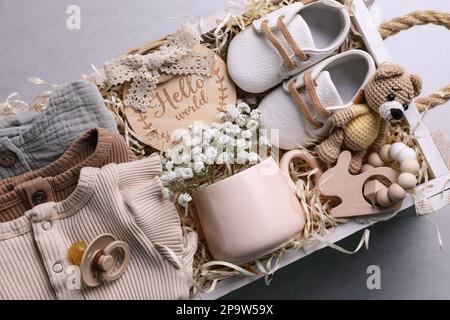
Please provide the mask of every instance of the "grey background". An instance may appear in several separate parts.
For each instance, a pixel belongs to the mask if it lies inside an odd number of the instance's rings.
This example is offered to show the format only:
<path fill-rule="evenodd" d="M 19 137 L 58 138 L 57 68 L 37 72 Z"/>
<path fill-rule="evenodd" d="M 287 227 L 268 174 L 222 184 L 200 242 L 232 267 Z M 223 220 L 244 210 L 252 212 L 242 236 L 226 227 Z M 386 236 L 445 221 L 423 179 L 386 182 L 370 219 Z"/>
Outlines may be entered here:
<path fill-rule="evenodd" d="M 69 82 L 91 72 L 90 63 L 98 66 L 128 49 L 161 37 L 171 32 L 183 21 L 182 17 L 206 17 L 226 7 L 228 0 L 170 0 L 160 1 L 138 0 L 123 1 L 115 0 L 0 0 L 0 101 L 5 100 L 9 93 L 19 92 L 25 101 L 30 101 L 38 93 L 45 90 L 26 81 L 28 77 L 38 76 L 52 83 Z M 378 224 L 371 228 L 370 250 L 348 256 L 329 249 L 322 250 L 277 272 L 271 287 L 266 287 L 263 281 L 258 281 L 227 296 L 233 299 L 450 299 L 450 210 L 448 206 L 428 218 L 417 217 L 412 209 L 391 221 Z M 420 74 L 424 81 L 424 94 L 430 93 L 450 82 L 450 32 L 442 27 L 424 26 L 398 34 L 386 42 L 395 60 L 412 72 Z M 375 4 L 381 9 L 382 19 L 386 20 L 416 10 L 432 9 L 450 12 L 450 0 L 376 0 Z M 425 121 L 432 130 L 442 127 L 449 128 L 446 124 L 450 119 L 449 103 L 430 112 Z M 81 30 L 70 31 L 66 27 L 66 8 L 73 3 L 81 7 Z M 366 286 L 366 268 L 374 264 L 381 267 L 381 290 L 368 290 Z M 340 242 L 341 246 L 351 249 L 359 242 L 359 233 Z M 440 251 L 434 223 L 438 224 L 445 246 Z M 166 17 L 179 17 L 172 20 Z"/>

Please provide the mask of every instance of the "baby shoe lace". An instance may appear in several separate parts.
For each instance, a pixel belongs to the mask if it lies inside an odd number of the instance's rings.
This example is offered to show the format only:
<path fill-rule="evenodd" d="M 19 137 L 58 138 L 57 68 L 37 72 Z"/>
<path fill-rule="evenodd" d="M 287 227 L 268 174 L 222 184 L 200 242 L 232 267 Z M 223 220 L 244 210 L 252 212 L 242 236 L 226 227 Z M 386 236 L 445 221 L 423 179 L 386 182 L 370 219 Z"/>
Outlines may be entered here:
<path fill-rule="evenodd" d="M 270 28 L 268 20 L 264 20 L 261 25 L 262 30 L 267 38 L 273 45 L 279 53 L 288 69 L 291 70 L 296 69 L 297 65 L 290 55 L 287 49 L 282 45 L 273 32 Z M 300 60 L 305 61 L 309 60 L 309 56 L 305 53 L 302 50 L 297 44 L 293 38 L 284 21 L 282 16 L 277 19 L 277 25 L 283 36 L 295 54 Z"/>
<path fill-rule="evenodd" d="M 331 117 L 332 113 L 328 111 L 318 96 L 316 90 L 317 85 L 315 81 L 312 77 L 311 71 L 307 71 L 304 76 L 305 82 L 306 91 L 309 96 L 311 100 L 312 107 L 321 115 L 326 118 Z M 298 91 L 296 87 L 296 81 L 291 81 L 288 87 L 291 94 L 294 102 L 305 117 L 313 126 L 317 128 L 322 128 L 323 124 L 317 121 L 313 116 L 307 104 L 304 99 Z"/>

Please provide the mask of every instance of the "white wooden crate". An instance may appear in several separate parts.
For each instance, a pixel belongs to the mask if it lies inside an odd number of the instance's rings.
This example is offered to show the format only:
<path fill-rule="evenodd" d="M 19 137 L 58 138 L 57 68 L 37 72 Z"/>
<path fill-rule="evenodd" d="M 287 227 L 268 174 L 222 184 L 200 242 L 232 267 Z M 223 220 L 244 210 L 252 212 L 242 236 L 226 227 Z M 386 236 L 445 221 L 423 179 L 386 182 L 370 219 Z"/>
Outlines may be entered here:
<path fill-rule="evenodd" d="M 420 122 L 421 116 L 413 103 L 410 108 L 406 113 L 407 120 L 412 128 L 416 128 L 414 133 L 418 138 L 418 143 L 424 154 L 429 165 L 429 172 L 431 179 L 425 187 L 424 185 L 417 187 L 422 190 L 427 202 L 434 210 L 438 210 L 448 204 L 447 199 L 450 192 L 450 184 L 447 184 L 450 178 L 450 173 L 443 160 L 431 136 L 430 132 L 424 124 Z M 364 40 L 367 48 L 377 64 L 392 60 L 389 52 L 377 30 L 377 26 L 373 24 L 367 8 L 363 0 L 355 0 L 354 5 L 356 25 Z M 252 277 L 236 276 L 231 278 L 221 281 L 213 292 L 207 293 L 200 293 L 194 298 L 199 299 L 217 299 L 262 277 Z M 368 227 L 375 222 L 368 224 L 361 224 L 351 220 L 350 222 L 340 225 L 327 236 L 327 241 L 333 243 L 343 239 L 359 231 Z M 280 266 L 283 267 L 325 247 L 325 244 L 322 243 L 302 249 L 294 253 L 286 254 L 283 258 Z M 225 18 L 229 12 L 223 11 L 203 20 L 198 26 L 199 30 L 203 33 L 217 28 L 217 23 Z M 414 200 L 412 196 L 408 195 L 399 211 L 401 211 L 414 205 Z"/>

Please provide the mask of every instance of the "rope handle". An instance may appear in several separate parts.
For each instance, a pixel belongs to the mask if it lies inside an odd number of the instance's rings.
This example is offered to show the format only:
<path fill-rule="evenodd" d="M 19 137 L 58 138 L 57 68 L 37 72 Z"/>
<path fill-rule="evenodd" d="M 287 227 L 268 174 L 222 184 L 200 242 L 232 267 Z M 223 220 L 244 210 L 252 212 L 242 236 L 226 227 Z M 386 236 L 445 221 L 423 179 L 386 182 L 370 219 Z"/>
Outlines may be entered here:
<path fill-rule="evenodd" d="M 436 11 L 416 11 L 400 17 L 395 18 L 380 25 L 378 29 L 383 39 L 385 39 L 398 33 L 401 31 L 409 29 L 414 26 L 429 24 L 433 24 L 443 26 L 450 30 L 450 14 Z M 450 84 L 439 91 L 428 96 L 419 98 L 415 101 L 416 105 L 420 112 L 422 112 L 430 108 L 443 104 L 449 100 L 450 100 Z"/>

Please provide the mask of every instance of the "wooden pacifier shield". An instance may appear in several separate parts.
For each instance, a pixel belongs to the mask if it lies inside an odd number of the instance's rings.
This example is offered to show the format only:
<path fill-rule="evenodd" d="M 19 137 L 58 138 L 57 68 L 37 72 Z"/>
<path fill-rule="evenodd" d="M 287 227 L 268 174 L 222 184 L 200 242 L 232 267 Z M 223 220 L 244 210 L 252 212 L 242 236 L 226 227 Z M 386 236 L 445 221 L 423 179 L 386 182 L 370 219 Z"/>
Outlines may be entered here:
<path fill-rule="evenodd" d="M 176 144 L 172 137 L 172 133 L 178 129 L 185 129 L 196 122 L 211 123 L 217 121 L 217 113 L 223 110 L 226 105 L 236 103 L 236 90 L 227 72 L 226 64 L 219 56 L 215 55 L 215 61 L 210 77 L 194 75 L 168 77 L 162 73 L 162 79 L 155 90 L 154 98 L 146 112 L 140 112 L 126 105 L 125 111 L 128 121 L 140 141 L 157 149 L 163 151 L 170 149 Z M 200 46 L 197 49 L 213 53 L 210 49 Z M 124 96 L 124 102 L 127 93 L 125 89 Z"/>

